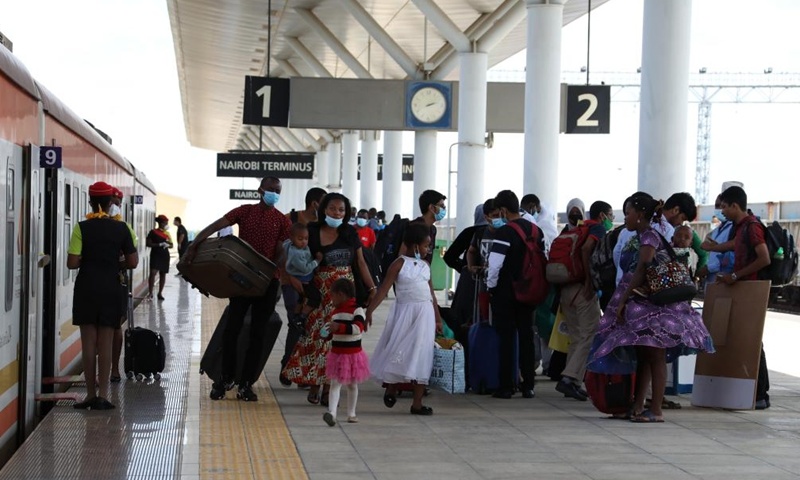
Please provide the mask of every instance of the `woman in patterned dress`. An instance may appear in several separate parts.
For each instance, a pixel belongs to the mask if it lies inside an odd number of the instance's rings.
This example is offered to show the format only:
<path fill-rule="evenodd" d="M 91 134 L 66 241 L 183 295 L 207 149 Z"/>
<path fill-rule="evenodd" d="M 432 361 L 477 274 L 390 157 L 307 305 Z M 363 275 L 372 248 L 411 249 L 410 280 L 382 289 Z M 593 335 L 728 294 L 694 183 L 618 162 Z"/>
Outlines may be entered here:
<path fill-rule="evenodd" d="M 337 193 L 329 193 L 323 198 L 318 211 L 318 222 L 309 224 L 309 246 L 312 256 L 322 252 L 323 260 L 314 274 L 313 285 L 321 292 L 322 304 L 309 314 L 306 324 L 306 333 L 296 345 L 283 373 L 292 383 L 312 385 L 307 398 L 310 403 L 327 405 L 328 382 L 325 373 L 325 361 L 331 343 L 320 335 L 320 331 L 333 309 L 330 293 L 330 287 L 337 279 L 344 278 L 354 281 L 353 269 L 357 267 L 372 300 L 377 287 L 373 283 L 362 253 L 362 245 L 354 228 L 349 225 L 351 206 L 347 197 Z M 326 387 L 320 396 L 320 386 Z"/>

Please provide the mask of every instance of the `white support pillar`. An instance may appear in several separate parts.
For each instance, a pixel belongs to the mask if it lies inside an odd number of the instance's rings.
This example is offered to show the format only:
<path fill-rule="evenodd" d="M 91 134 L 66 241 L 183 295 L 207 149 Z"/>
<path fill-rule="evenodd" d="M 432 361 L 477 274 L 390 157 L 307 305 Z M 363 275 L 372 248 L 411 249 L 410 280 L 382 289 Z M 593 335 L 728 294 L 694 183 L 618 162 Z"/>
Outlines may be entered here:
<path fill-rule="evenodd" d="M 329 173 L 330 159 L 328 147 L 327 147 L 316 152 L 315 161 L 315 174 L 316 179 L 314 184 L 322 188 L 326 188 L 329 178 Z"/>
<path fill-rule="evenodd" d="M 484 201 L 485 142 L 486 124 L 488 53 L 459 53 L 460 60 L 458 137 L 457 202 L 455 211 L 456 223 L 456 232 L 460 232 L 467 227 L 473 224 L 473 214 L 476 206 Z"/>
<path fill-rule="evenodd" d="M 357 206 L 361 209 L 380 208 L 377 189 L 378 159 L 378 149 L 377 140 L 379 135 L 379 131 L 362 131 L 363 136 L 361 144 L 361 174 L 360 189 L 361 187 L 360 199 Z"/>
<path fill-rule="evenodd" d="M 359 132 L 347 131 L 342 136 L 342 193 L 354 204 L 359 201 L 359 186 L 357 178 L 357 165 Z"/>
<path fill-rule="evenodd" d="M 326 183 L 327 187 L 325 190 L 339 192 L 341 189 L 341 180 L 342 174 L 341 170 L 342 158 L 341 140 L 337 138 L 334 142 L 329 143 L 326 148 L 328 155 L 328 160 L 329 164 L 328 169 L 328 178 Z"/>
<path fill-rule="evenodd" d="M 384 131 L 384 137 L 383 160 L 382 171 L 383 195 L 382 210 L 385 210 L 387 214 L 387 220 L 391 219 L 394 215 L 402 213 L 402 143 L 403 131 Z"/>
<path fill-rule="evenodd" d="M 526 73 L 524 127 L 524 147 L 525 151 L 524 162 L 523 194 L 534 193 L 545 203 L 552 206 L 557 204 L 558 196 L 558 164 L 560 117 L 561 36 L 563 19 L 563 0 L 526 0 L 527 14 L 527 64 Z"/>
<path fill-rule="evenodd" d="M 688 90 L 692 2 L 688 0 L 646 0 L 644 6 L 641 76 L 638 181 L 638 190 L 648 192 L 656 198 L 666 198 L 673 193 L 685 191 L 686 187 Z"/>
<path fill-rule="evenodd" d="M 414 159 L 414 177 L 413 186 L 414 196 L 412 204 L 412 217 L 416 217 L 420 214 L 418 204 L 418 200 L 423 191 L 430 189 L 436 189 L 436 169 L 437 157 L 436 153 L 437 145 L 437 132 L 434 130 L 420 130 L 415 132 Z"/>

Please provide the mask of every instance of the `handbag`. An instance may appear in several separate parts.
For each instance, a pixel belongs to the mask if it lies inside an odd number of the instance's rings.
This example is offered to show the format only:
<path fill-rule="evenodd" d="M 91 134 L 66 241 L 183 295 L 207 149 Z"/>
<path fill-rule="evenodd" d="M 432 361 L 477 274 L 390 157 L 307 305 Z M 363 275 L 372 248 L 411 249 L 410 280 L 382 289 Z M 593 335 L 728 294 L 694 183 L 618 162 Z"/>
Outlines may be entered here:
<path fill-rule="evenodd" d="M 657 305 L 663 305 L 689 301 L 693 299 L 697 293 L 697 288 L 686 265 L 679 260 L 672 248 L 661 233 L 657 232 L 664 244 L 669 257 L 668 261 L 660 261 L 647 267 L 646 272 L 646 277 L 649 293 L 648 300 Z"/>
<path fill-rule="evenodd" d="M 465 368 L 465 362 L 464 351 L 460 344 L 456 343 L 451 349 L 440 348 L 437 344 L 434 348 L 433 366 L 429 382 L 431 386 L 439 388 L 450 394 L 465 393 L 466 386 L 464 366 Z"/>

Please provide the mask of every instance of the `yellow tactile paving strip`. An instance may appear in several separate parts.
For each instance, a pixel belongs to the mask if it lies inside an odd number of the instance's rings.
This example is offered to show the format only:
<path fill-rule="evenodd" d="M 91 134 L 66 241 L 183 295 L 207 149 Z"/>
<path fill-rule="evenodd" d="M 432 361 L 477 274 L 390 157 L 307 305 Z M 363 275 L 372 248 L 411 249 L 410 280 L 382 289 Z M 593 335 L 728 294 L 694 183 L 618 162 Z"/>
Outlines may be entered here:
<path fill-rule="evenodd" d="M 235 391 L 228 392 L 225 399 L 213 402 L 208 396 L 211 386 L 210 378 L 203 376 L 201 381 L 200 404 L 200 460 L 199 471 L 201 479 L 244 479 L 249 480 L 272 479 L 308 479 L 302 461 L 267 380 L 262 376 L 253 388 L 259 398 L 258 402 L 253 403 L 236 400 Z M 214 298 L 204 298 L 202 302 L 202 346 L 206 346 L 228 301 Z"/>

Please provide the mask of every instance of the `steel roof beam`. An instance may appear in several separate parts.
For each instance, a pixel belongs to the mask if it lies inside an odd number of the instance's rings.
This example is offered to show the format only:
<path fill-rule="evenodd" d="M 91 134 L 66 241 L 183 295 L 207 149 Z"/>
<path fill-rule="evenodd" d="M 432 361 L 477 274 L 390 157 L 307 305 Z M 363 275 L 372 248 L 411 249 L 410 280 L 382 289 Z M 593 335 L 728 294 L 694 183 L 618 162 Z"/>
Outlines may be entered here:
<path fill-rule="evenodd" d="M 321 129 L 316 129 L 318 130 L 313 130 L 311 131 L 316 131 L 317 134 L 328 143 L 330 143 L 334 141 L 334 136 L 330 131 Z"/>
<path fill-rule="evenodd" d="M 403 49 L 374 19 L 363 7 L 357 0 L 340 0 L 340 2 L 345 8 L 395 61 L 406 73 L 409 76 L 413 78 L 417 76 L 419 72 L 419 66 Z"/>
<path fill-rule="evenodd" d="M 295 68 L 289 61 L 288 59 L 276 59 L 276 62 L 279 66 L 288 76 L 293 77 L 291 76 L 298 77 L 302 75 L 298 72 Z"/>
<path fill-rule="evenodd" d="M 261 127 L 265 129 L 265 134 L 270 130 L 274 137 L 270 137 L 273 142 L 278 146 L 278 151 L 282 151 L 289 152 L 295 151 L 295 148 L 290 145 L 276 130 L 275 128 L 271 128 L 267 130 L 267 127 Z"/>
<path fill-rule="evenodd" d="M 313 135 L 304 129 L 297 129 L 296 131 L 300 136 L 303 139 L 307 142 L 314 151 L 321 151 L 322 147 L 319 141 L 315 139 Z"/>
<path fill-rule="evenodd" d="M 471 44 L 470 40 L 436 3 L 431 0 L 411 0 L 424 15 L 436 28 L 445 39 L 459 52 L 471 52 Z"/>
<path fill-rule="evenodd" d="M 258 150 L 258 146 L 251 139 L 246 136 L 242 137 L 243 142 L 249 149 L 254 150 Z"/>
<path fill-rule="evenodd" d="M 287 37 L 286 40 L 287 44 L 311 67 L 318 76 L 327 78 L 331 78 L 332 75 L 326 68 L 303 43 L 296 37 Z"/>
<path fill-rule="evenodd" d="M 285 128 L 281 127 L 272 127 L 272 131 L 276 134 L 275 135 L 281 139 L 290 146 L 289 151 L 307 151 L 307 148 L 294 136 L 292 132 Z"/>
<path fill-rule="evenodd" d="M 302 76 L 287 59 L 276 59 L 276 62 L 288 75 L 297 77 Z M 319 146 L 322 142 L 314 137 L 314 135 L 307 129 L 303 130 L 299 130 L 302 136 L 307 139 L 311 146 L 318 150 L 319 150 Z M 327 142 L 333 141 L 333 136 L 325 130 L 318 130 L 317 135 Z"/>
<path fill-rule="evenodd" d="M 298 8 L 293 9 L 306 24 L 316 32 L 323 40 L 352 71 L 360 78 L 373 78 L 373 76 L 324 24 L 324 23 L 309 10 Z"/>

